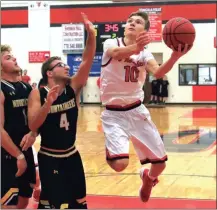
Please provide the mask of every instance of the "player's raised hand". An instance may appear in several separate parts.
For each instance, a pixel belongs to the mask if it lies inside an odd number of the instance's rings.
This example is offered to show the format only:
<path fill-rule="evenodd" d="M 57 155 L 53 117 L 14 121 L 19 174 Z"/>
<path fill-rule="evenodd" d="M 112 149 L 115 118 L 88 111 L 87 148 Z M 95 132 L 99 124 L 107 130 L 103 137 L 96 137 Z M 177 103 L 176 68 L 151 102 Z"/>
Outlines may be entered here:
<path fill-rule="evenodd" d="M 95 30 L 93 25 L 92 22 L 88 21 L 90 20 L 88 19 L 86 14 L 82 13 L 81 13 L 85 27 L 85 28 L 89 35 L 94 35 L 95 37 Z"/>
<path fill-rule="evenodd" d="M 136 43 L 138 47 L 139 52 L 140 51 L 143 50 L 145 46 L 149 44 L 151 41 L 150 37 L 148 33 L 149 32 L 144 31 L 140 33 L 136 39 Z"/>
<path fill-rule="evenodd" d="M 59 94 L 60 87 L 61 86 L 57 85 L 53 87 L 49 90 L 47 97 L 47 103 L 50 105 L 54 104 L 53 103 L 57 98 Z"/>

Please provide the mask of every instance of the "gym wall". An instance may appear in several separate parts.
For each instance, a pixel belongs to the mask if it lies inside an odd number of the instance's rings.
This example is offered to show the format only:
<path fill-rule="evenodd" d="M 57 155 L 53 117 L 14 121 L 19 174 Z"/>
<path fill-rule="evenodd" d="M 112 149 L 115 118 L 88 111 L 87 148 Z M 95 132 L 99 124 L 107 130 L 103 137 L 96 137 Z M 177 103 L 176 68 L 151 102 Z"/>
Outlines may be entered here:
<path fill-rule="evenodd" d="M 66 63 L 68 56 L 62 53 L 62 31 L 61 24 L 81 22 L 80 12 L 85 12 L 91 21 L 96 22 L 122 22 L 126 20 L 129 14 L 141 8 L 152 7 L 162 7 L 162 14 L 163 26 L 171 18 L 180 16 L 191 20 L 194 24 L 196 31 L 196 37 L 194 45 L 190 52 L 178 61 L 178 62 L 168 74 L 168 79 L 170 83 L 169 90 L 169 96 L 168 103 L 173 103 L 216 102 L 216 85 L 202 86 L 179 86 L 179 64 L 210 63 L 216 63 L 216 48 L 214 48 L 213 40 L 216 35 L 216 3 L 207 1 L 205 2 L 190 2 L 174 3 L 170 2 L 158 4 L 160 3 L 114 4 L 64 5 L 60 5 L 51 5 L 50 10 L 46 11 L 28 12 L 28 6 L 23 6 L 3 7 L 1 23 L 2 28 L 1 33 L 1 43 L 11 45 L 21 67 L 28 70 L 30 76 L 37 82 L 41 78 L 40 70 L 41 64 L 35 64 L 28 63 L 28 51 L 51 51 L 51 56 L 56 55 L 61 56 Z M 97 77 L 90 77 L 84 91 L 84 102 L 93 103 L 99 102 L 99 93 L 96 82 Z M 162 42 L 158 43 L 151 43 L 147 48 L 154 53 L 163 53 L 163 59 L 164 63 L 169 57 L 172 51 Z"/>

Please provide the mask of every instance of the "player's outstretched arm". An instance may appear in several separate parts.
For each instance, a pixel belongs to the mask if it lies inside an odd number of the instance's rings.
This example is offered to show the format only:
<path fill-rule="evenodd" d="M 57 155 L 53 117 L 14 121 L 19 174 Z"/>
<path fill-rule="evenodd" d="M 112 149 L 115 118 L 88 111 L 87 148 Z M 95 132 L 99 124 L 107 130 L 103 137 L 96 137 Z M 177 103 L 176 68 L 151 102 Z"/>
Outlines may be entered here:
<path fill-rule="evenodd" d="M 164 75 L 172 69 L 174 65 L 178 60 L 179 58 L 188 52 L 188 45 L 185 45 L 185 47 L 183 51 L 182 52 L 181 47 L 183 46 L 179 45 L 178 51 L 175 51 L 173 48 L 173 52 L 171 56 L 165 63 L 160 66 L 158 64 L 154 59 L 148 61 L 147 65 L 146 66 L 146 70 L 150 72 L 157 78 L 163 78 Z"/>
<path fill-rule="evenodd" d="M 144 31 L 140 33 L 136 40 L 136 43 L 131 45 L 129 45 L 125 47 L 117 47 L 117 44 L 116 44 L 112 46 L 112 41 L 114 44 L 114 40 L 111 40 L 105 41 L 104 46 L 104 52 L 106 52 L 107 56 L 110 57 L 114 58 L 116 60 L 124 59 L 129 57 L 130 56 L 134 54 L 138 54 L 140 51 L 144 50 L 144 47 L 148 44 L 150 43 L 150 39 L 148 33 Z"/>
<path fill-rule="evenodd" d="M 57 85 L 55 86 L 49 90 L 45 103 L 41 106 L 40 94 L 38 89 L 34 89 L 30 94 L 28 100 L 28 117 L 29 127 L 31 131 L 36 132 L 37 132 L 38 128 L 43 124 L 50 110 L 50 108 L 53 103 L 57 98 L 59 93 L 59 85 Z"/>
<path fill-rule="evenodd" d="M 84 50 L 81 63 L 78 71 L 77 74 L 72 77 L 71 81 L 71 85 L 76 92 L 76 94 L 86 84 L 89 74 L 93 61 L 95 55 L 96 49 L 96 41 L 95 30 L 93 24 L 90 22 L 85 14 L 82 14 L 84 24 L 88 35 L 86 43 L 86 46 Z"/>

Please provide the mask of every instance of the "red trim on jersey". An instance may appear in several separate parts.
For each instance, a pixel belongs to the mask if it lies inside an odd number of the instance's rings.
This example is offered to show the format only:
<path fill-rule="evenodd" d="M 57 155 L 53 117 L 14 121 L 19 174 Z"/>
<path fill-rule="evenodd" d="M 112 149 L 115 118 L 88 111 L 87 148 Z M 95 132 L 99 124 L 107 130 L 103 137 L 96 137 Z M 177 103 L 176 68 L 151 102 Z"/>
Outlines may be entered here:
<path fill-rule="evenodd" d="M 147 158 L 142 160 L 140 160 L 141 164 L 153 163 L 153 164 L 158 163 L 162 163 L 168 160 L 168 158 L 166 154 L 165 156 L 161 158 L 151 159 Z"/>
<path fill-rule="evenodd" d="M 120 47 L 120 43 L 118 37 L 117 40 L 118 47 Z"/>
<path fill-rule="evenodd" d="M 106 67 L 112 60 L 112 56 L 108 61 L 107 63 L 101 65 L 101 67 Z"/>
<path fill-rule="evenodd" d="M 125 153 L 121 154 L 110 155 L 109 151 L 106 147 L 106 159 L 109 160 L 118 159 L 129 158 L 129 154 L 123 154 Z"/>
<path fill-rule="evenodd" d="M 124 41 L 124 37 L 121 38 L 123 39 L 121 39 L 124 46 L 126 46 L 126 43 Z"/>
<path fill-rule="evenodd" d="M 106 105 L 106 109 L 119 111 L 123 111 L 132 109 L 138 107 L 140 104 L 141 106 L 141 101 L 139 100 L 135 102 L 124 106 L 116 105 Z"/>

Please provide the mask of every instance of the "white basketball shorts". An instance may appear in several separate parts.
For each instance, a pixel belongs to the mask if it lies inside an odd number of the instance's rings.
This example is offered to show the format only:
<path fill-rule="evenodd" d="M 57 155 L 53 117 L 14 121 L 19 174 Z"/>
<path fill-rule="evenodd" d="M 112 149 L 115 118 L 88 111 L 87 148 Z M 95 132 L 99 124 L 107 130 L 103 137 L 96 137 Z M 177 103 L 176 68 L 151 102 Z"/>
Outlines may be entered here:
<path fill-rule="evenodd" d="M 116 111 L 119 109 L 112 108 L 108 108 L 103 111 L 101 116 L 102 124 L 105 136 L 106 152 L 106 160 L 115 160 L 125 158 L 129 158 L 129 140 L 131 139 L 136 152 L 140 160 L 141 164 L 152 163 L 161 163 L 167 161 L 167 157 L 163 142 L 157 129 L 154 123 L 152 122 L 150 114 L 147 108 L 140 102 L 137 107 L 126 111 Z"/>

